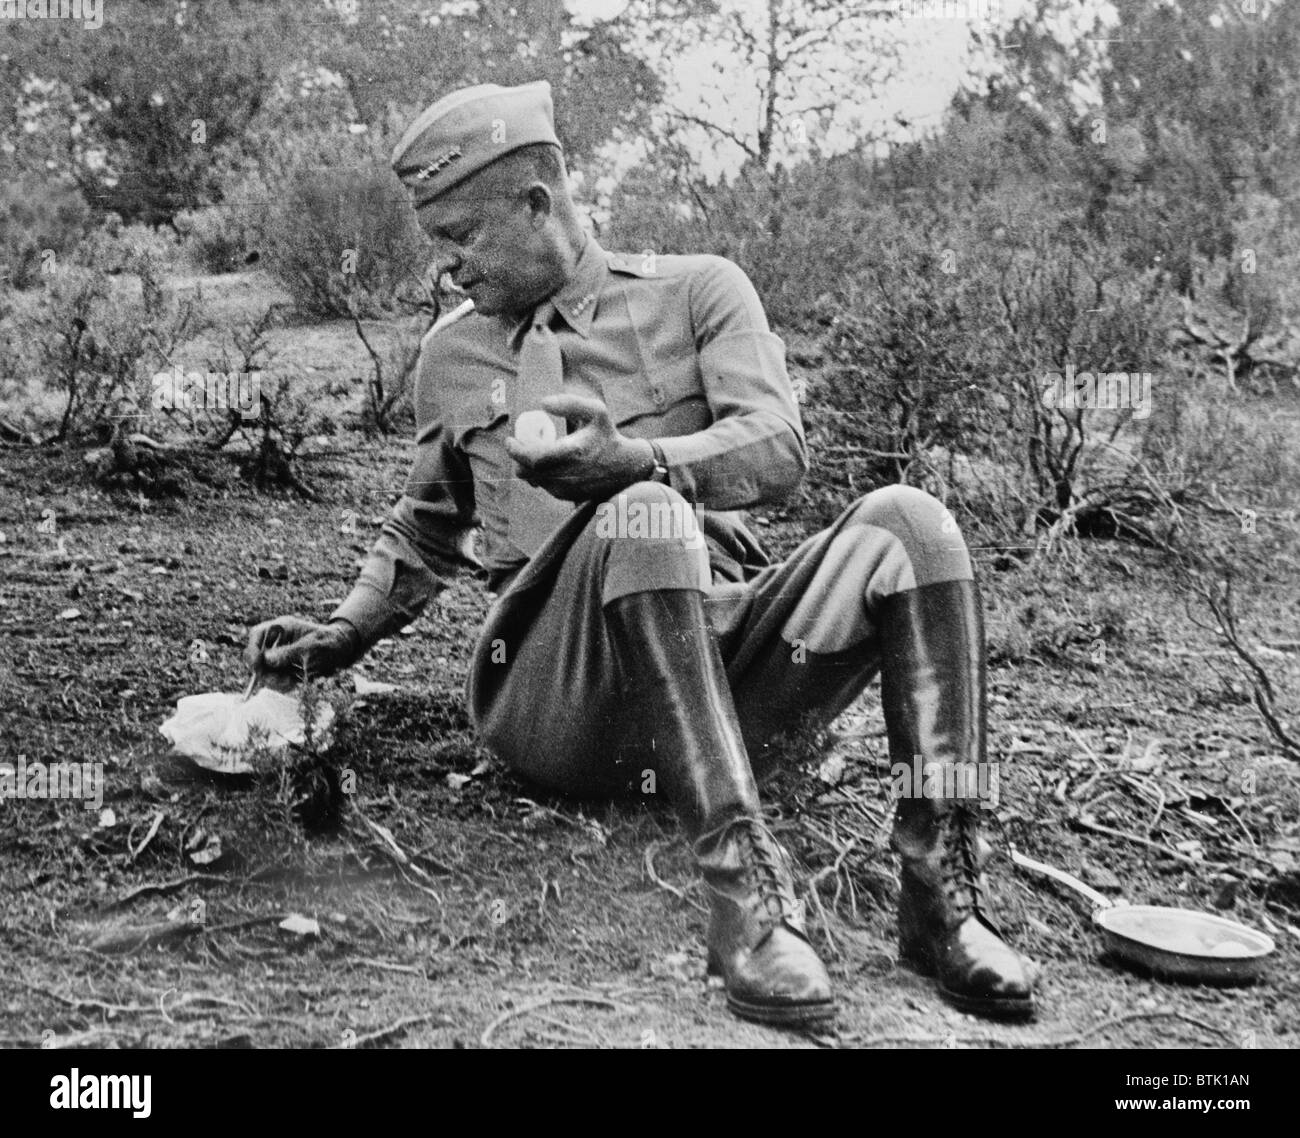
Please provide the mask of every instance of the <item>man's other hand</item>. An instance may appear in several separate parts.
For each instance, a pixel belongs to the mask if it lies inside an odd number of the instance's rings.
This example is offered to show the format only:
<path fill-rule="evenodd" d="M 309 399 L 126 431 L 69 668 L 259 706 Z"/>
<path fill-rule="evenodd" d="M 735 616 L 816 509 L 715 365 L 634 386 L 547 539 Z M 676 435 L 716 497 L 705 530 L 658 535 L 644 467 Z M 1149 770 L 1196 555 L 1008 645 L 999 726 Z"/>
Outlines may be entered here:
<path fill-rule="evenodd" d="M 517 464 L 519 477 L 560 499 L 571 501 L 600 501 L 648 476 L 654 465 L 654 452 L 647 440 L 629 438 L 618 431 L 605 405 L 597 399 L 581 396 L 548 396 L 541 405 L 545 411 L 583 424 L 562 439 L 550 444 L 523 442 L 508 436 L 505 443 L 507 451 Z"/>
<path fill-rule="evenodd" d="M 263 623 L 251 629 L 244 653 L 244 660 L 251 671 L 259 671 L 270 677 L 297 683 L 307 676 L 318 677 L 327 676 L 354 663 L 363 654 L 360 633 L 344 619 L 322 625 L 298 616 L 283 616 Z"/>

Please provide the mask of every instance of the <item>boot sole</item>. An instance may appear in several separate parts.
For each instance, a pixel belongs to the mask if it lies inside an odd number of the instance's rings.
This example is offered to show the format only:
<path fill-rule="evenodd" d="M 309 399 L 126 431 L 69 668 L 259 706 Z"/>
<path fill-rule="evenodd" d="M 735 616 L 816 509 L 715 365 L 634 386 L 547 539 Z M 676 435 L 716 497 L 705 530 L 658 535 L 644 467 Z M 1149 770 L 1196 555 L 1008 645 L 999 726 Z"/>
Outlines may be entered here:
<path fill-rule="evenodd" d="M 739 1018 L 749 1021 L 771 1026 L 793 1028 L 806 1028 L 827 1024 L 835 1018 L 837 1011 L 834 1001 L 823 1001 L 799 1004 L 789 1003 L 776 1005 L 756 1004 L 728 995 L 727 1004 L 730 1011 Z"/>
<path fill-rule="evenodd" d="M 938 992 L 945 1001 L 960 1011 L 986 1018 L 1014 1021 L 1029 1021 L 1034 1019 L 1037 1013 L 1036 1003 L 1033 996 L 1006 998 L 972 997 L 959 994 L 946 989 L 941 985 L 936 985 Z"/>
<path fill-rule="evenodd" d="M 750 1002 L 726 992 L 726 1000 L 729 1010 L 740 1019 L 772 1026 L 794 1028 L 805 1028 L 828 1023 L 838 1014 L 834 997 L 826 1000 L 799 1002 L 790 1001 L 778 1004 L 760 1004 Z M 707 967 L 707 974 L 712 977 L 722 977 L 725 973 L 710 951 Z"/>
<path fill-rule="evenodd" d="M 944 1000 L 956 1009 L 965 1013 L 993 1019 L 1029 1021 L 1036 1017 L 1037 1009 L 1035 997 L 1031 994 L 1020 997 L 978 997 L 965 995 L 949 990 L 937 981 L 935 965 L 926 955 L 901 950 L 899 959 L 919 975 L 936 980 L 936 989 Z"/>

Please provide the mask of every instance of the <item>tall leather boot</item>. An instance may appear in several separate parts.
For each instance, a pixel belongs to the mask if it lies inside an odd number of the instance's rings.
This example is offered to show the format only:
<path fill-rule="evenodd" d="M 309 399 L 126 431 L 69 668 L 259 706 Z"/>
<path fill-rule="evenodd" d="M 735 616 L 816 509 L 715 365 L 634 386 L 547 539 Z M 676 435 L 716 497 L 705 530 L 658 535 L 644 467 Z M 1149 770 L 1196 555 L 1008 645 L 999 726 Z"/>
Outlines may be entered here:
<path fill-rule="evenodd" d="M 700 594 L 689 589 L 638 593 L 616 599 L 604 608 L 630 709 L 640 709 L 641 741 L 652 741 L 658 774 L 677 812 L 711 899 L 708 943 L 710 972 L 724 976 L 729 1009 L 742 1018 L 779 1026 L 810 1027 L 830 1020 L 835 1012 L 829 977 L 804 932 L 786 855 L 762 820 L 756 786 L 746 753 L 719 649 L 709 628 Z"/>
<path fill-rule="evenodd" d="M 1025 962 L 1004 942 L 989 910 L 982 867 L 992 849 L 980 837 L 978 801 L 920 793 L 911 785 L 912 796 L 898 798 L 892 845 L 902 857 L 899 915 L 900 955 L 925 975 L 933 975 L 944 998 L 962 1011 L 994 1017 L 1031 1018 L 1036 1010 Z M 986 683 L 982 611 L 977 588 L 972 580 L 931 584 L 889 597 L 881 611 L 882 699 L 892 763 L 904 763 L 913 771 L 916 756 L 944 789 L 970 792 L 975 763 L 986 762 Z"/>

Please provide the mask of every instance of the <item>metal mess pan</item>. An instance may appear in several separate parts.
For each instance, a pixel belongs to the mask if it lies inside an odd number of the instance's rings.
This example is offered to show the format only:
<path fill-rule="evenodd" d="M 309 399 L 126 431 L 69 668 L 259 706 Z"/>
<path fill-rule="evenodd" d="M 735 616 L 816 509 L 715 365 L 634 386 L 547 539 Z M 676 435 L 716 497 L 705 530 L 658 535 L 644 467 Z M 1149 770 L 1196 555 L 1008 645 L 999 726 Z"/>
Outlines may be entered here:
<path fill-rule="evenodd" d="M 1053 878 L 1088 899 L 1093 905 L 1092 922 L 1102 935 L 1111 955 L 1161 978 L 1230 985 L 1251 983 L 1262 975 L 1267 959 L 1276 949 L 1271 937 L 1236 921 L 1198 911 L 1163 906 L 1131 905 L 1121 900 L 1112 901 L 1067 872 L 1029 858 L 1012 849 L 1011 858 L 1019 867 Z"/>

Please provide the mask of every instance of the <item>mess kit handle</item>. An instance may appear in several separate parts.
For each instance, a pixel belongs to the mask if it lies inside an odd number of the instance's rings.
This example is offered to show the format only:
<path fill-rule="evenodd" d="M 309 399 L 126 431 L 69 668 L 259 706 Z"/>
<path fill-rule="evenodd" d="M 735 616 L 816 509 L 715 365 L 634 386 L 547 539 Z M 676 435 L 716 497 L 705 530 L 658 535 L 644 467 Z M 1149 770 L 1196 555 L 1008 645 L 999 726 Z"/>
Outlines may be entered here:
<path fill-rule="evenodd" d="M 1113 901 L 1087 885 L 1078 878 L 1062 870 L 1027 857 L 1013 848 L 1009 851 L 1011 859 L 1016 865 L 1052 878 L 1087 898 L 1097 909 L 1107 909 L 1115 906 Z"/>

